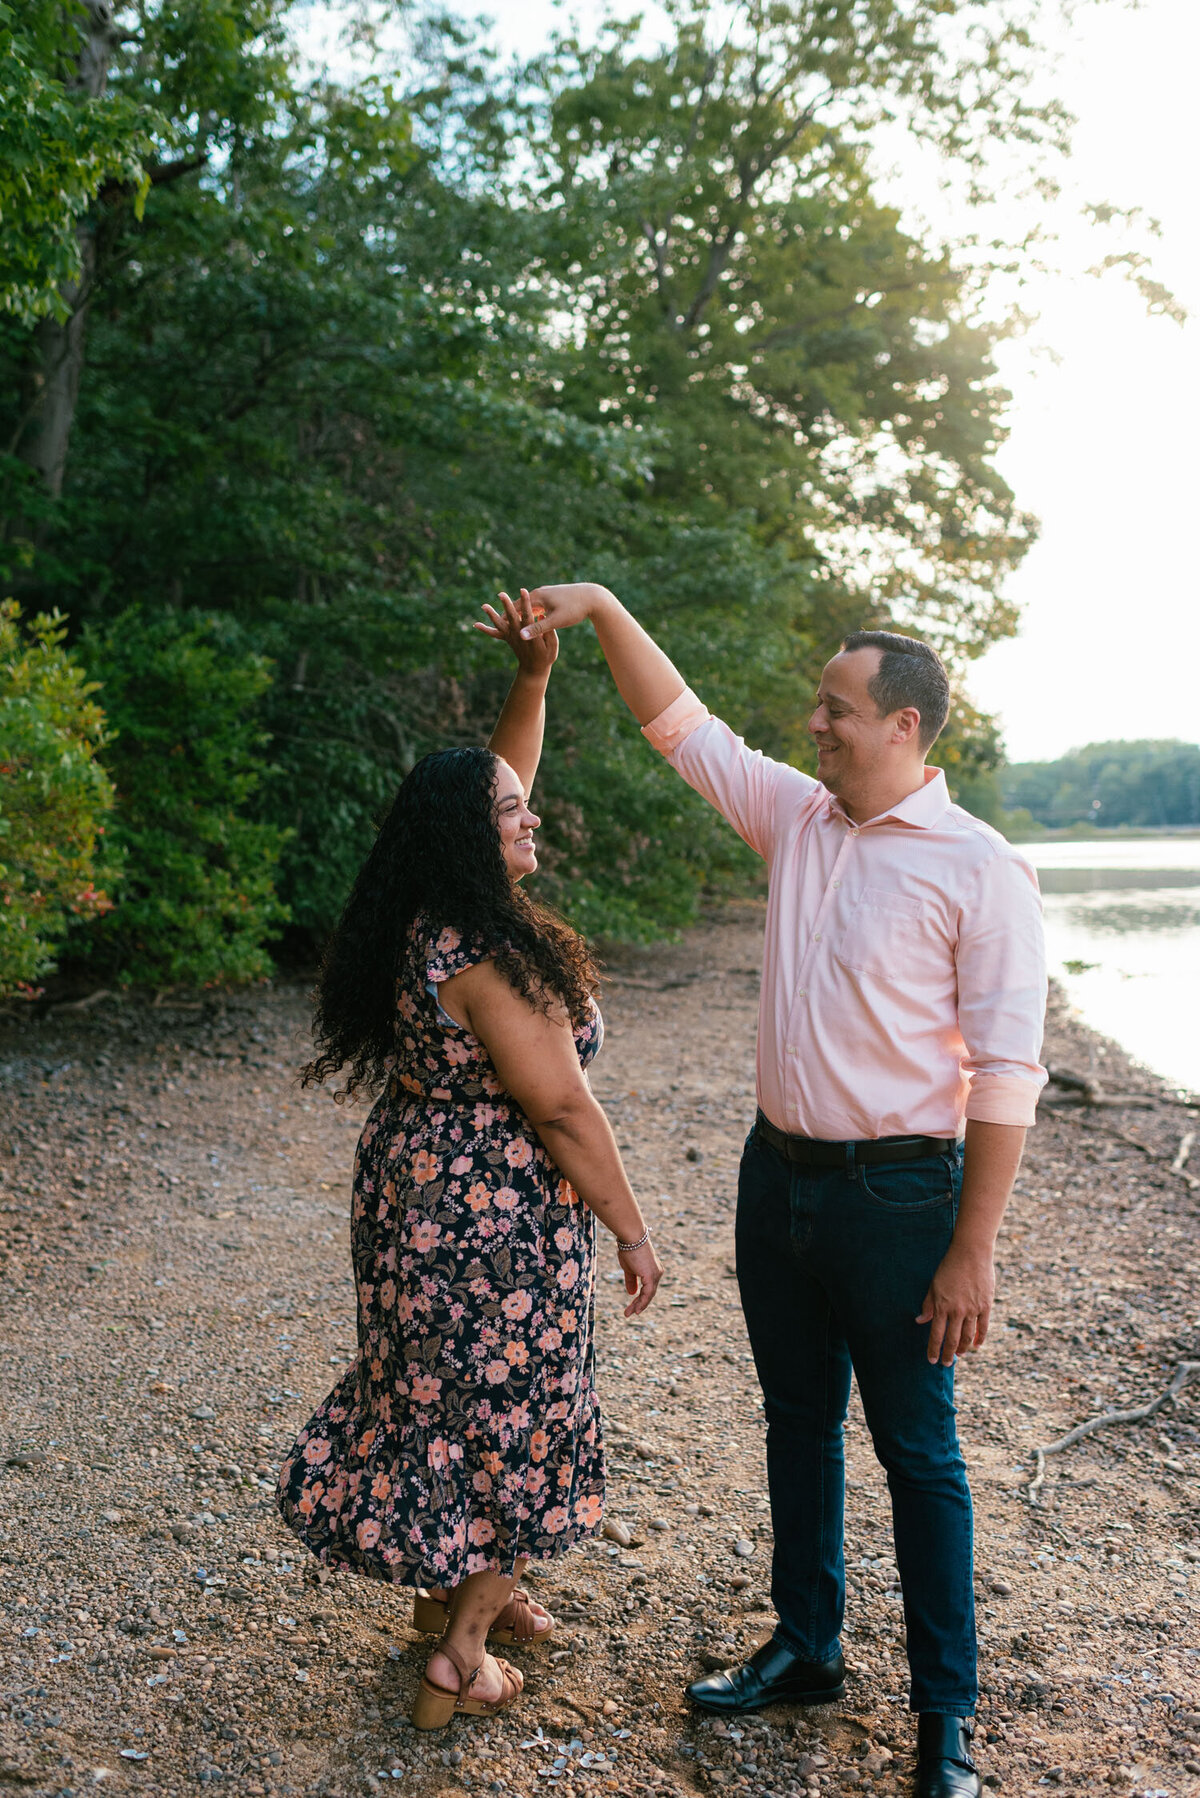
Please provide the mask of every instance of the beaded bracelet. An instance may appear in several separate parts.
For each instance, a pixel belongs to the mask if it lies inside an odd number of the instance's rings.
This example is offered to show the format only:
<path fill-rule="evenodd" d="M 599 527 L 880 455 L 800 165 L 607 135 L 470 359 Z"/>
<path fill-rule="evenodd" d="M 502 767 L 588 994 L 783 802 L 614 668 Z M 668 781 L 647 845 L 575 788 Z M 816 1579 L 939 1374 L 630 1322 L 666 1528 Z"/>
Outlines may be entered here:
<path fill-rule="evenodd" d="M 617 1247 L 619 1252 L 632 1252 L 642 1247 L 649 1241 L 651 1232 L 648 1226 L 642 1236 L 633 1242 L 624 1242 L 617 1238 Z"/>

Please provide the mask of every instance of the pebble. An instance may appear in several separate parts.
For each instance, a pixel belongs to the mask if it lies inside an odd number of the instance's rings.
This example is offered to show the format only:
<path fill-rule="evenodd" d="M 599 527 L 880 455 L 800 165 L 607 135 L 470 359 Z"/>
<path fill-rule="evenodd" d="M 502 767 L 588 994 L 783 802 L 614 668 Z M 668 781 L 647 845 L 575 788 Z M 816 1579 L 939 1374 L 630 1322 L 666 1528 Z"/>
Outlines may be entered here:
<path fill-rule="evenodd" d="M 213 1421 L 216 1416 L 215 1410 L 209 1406 L 201 1405 L 193 1409 L 190 1413 L 191 1419 L 198 1421 Z"/>
<path fill-rule="evenodd" d="M 664 1518 L 656 1518 L 651 1520 L 649 1527 L 654 1531 L 663 1532 L 669 1531 L 672 1527 L 670 1521 Z"/>
<path fill-rule="evenodd" d="M 27 1469 L 47 1465 L 48 1457 L 45 1453 L 38 1451 L 24 1451 L 9 1457 L 7 1465 L 20 1469 Z"/>
<path fill-rule="evenodd" d="M 631 1546 L 632 1534 L 628 1527 L 617 1519 L 606 1518 L 603 1525 L 603 1536 L 608 1540 L 624 1548 Z"/>
<path fill-rule="evenodd" d="M 602 1708 L 602 1714 L 606 1716 L 613 1716 L 617 1714 L 619 1708 L 616 1702 L 611 1698 L 606 1698 L 603 1703 Z"/>
<path fill-rule="evenodd" d="M 1011 1596 L 1013 1589 L 1012 1585 L 1002 1577 L 993 1577 L 989 1583 L 989 1590 L 997 1596 L 1004 1597 Z"/>
<path fill-rule="evenodd" d="M 755 1551 L 754 1544 L 743 1537 L 734 1542 L 732 1551 L 734 1555 L 743 1558 L 751 1558 Z"/>
<path fill-rule="evenodd" d="M 744 1591 L 749 1588 L 753 1582 L 749 1575 L 740 1574 L 732 1577 L 728 1582 L 729 1590 L 736 1592 Z"/>

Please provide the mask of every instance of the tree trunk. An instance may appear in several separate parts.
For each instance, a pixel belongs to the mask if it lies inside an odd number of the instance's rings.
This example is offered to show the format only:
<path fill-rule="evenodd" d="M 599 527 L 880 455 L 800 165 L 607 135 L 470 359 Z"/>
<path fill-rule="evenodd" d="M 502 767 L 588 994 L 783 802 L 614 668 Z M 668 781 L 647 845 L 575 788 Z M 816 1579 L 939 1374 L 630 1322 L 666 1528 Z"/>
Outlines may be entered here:
<path fill-rule="evenodd" d="M 84 219 L 77 230 L 82 265 L 80 279 L 61 290 L 70 312 L 65 322 L 46 317 L 35 328 L 28 379 L 29 403 L 26 426 L 17 445 L 18 456 L 37 471 L 50 494 L 57 498 L 62 490 L 69 441 L 83 369 L 87 311 L 95 272 L 96 248 L 93 223 Z M 77 24 L 79 44 L 67 90 L 82 99 L 101 97 L 105 91 L 113 41 L 114 0 L 82 0 L 83 16 Z"/>

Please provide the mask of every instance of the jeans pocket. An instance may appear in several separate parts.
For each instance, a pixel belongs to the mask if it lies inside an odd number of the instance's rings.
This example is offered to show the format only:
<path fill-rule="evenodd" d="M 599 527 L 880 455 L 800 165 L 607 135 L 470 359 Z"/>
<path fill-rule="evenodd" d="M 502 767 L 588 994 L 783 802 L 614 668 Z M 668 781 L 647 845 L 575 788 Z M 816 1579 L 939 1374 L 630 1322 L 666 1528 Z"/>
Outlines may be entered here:
<path fill-rule="evenodd" d="M 855 1166 L 857 1183 L 865 1196 L 882 1209 L 900 1214 L 931 1211 L 940 1207 L 955 1208 L 957 1170 L 954 1163 L 942 1154 L 907 1161 Z"/>

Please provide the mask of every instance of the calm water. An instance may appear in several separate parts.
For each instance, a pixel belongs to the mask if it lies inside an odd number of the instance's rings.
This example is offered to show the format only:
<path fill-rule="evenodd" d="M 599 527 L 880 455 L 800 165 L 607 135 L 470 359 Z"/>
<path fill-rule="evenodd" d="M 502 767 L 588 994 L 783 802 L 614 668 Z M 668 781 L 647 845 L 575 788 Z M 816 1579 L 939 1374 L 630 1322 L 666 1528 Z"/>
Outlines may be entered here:
<path fill-rule="evenodd" d="M 1142 1062 L 1183 1087 L 1200 1092 L 1200 837 L 1018 844 L 1037 869 L 1044 897 L 1050 974 L 1060 981 L 1086 1022 L 1117 1041 Z M 1067 967 L 1074 963 L 1091 964 L 1082 969 Z"/>

